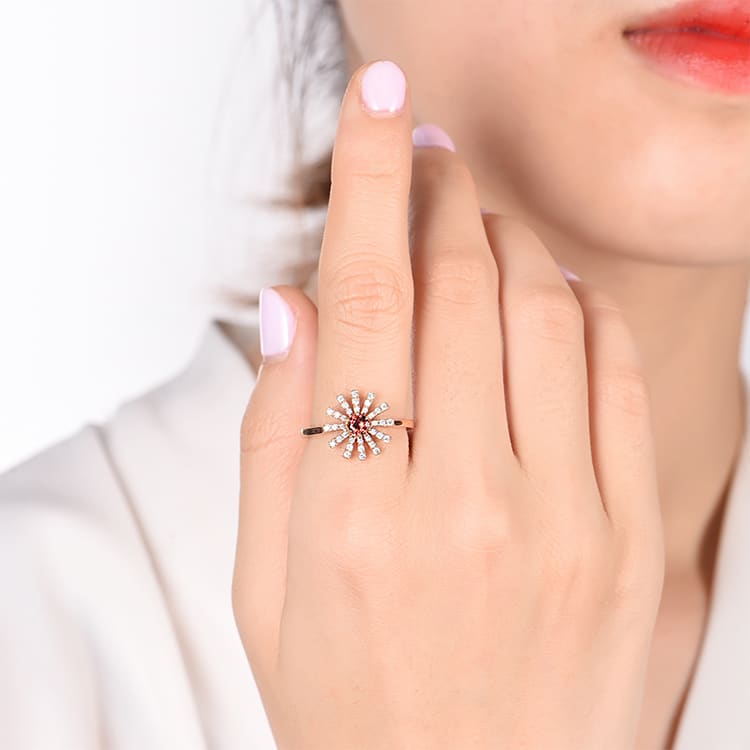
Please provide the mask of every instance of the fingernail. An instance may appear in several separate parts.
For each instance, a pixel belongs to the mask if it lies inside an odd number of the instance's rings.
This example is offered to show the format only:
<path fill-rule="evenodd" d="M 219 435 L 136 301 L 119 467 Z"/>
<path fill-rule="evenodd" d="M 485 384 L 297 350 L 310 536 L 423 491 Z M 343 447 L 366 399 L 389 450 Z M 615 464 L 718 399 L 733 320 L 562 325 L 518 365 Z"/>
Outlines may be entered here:
<path fill-rule="evenodd" d="M 570 270 L 563 266 L 559 265 L 560 270 L 562 274 L 566 280 L 581 281 L 580 277 Z"/>
<path fill-rule="evenodd" d="M 427 123 L 415 127 L 412 132 L 412 139 L 414 147 L 431 147 L 435 146 L 444 148 L 454 152 L 456 151 L 453 141 L 443 129 L 436 125 L 431 123 Z"/>
<path fill-rule="evenodd" d="M 291 347 L 296 329 L 296 320 L 293 312 L 280 294 L 271 287 L 262 287 L 259 298 L 260 345 L 263 362 L 281 360 L 286 358 Z"/>
<path fill-rule="evenodd" d="M 392 113 L 399 112 L 404 106 L 406 91 L 406 78 L 400 67 L 390 60 L 380 60 L 372 63 L 365 71 L 361 80 L 361 90 L 362 98 L 366 108 L 371 112 L 381 112 Z"/>

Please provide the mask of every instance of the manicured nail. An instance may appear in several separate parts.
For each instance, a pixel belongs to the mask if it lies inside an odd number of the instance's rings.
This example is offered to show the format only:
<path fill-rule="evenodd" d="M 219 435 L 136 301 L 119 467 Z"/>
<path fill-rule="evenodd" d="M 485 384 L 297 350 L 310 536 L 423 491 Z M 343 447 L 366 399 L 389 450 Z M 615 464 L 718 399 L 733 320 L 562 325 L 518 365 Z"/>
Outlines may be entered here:
<path fill-rule="evenodd" d="M 293 312 L 280 294 L 271 287 L 262 287 L 259 299 L 260 345 L 263 362 L 283 360 L 287 356 L 292 344 L 296 328 L 296 319 Z"/>
<path fill-rule="evenodd" d="M 581 280 L 580 277 L 570 270 L 563 266 L 559 265 L 560 270 L 562 274 L 566 280 L 579 281 Z"/>
<path fill-rule="evenodd" d="M 456 151 L 453 141 L 443 129 L 436 125 L 431 123 L 427 123 L 415 127 L 412 132 L 412 139 L 414 147 L 432 147 L 434 146 L 444 148 L 454 152 Z"/>
<path fill-rule="evenodd" d="M 365 71 L 361 80 L 361 90 L 362 98 L 366 108 L 371 112 L 384 113 L 397 113 L 404 107 L 406 92 L 406 78 L 400 67 L 392 61 L 386 60 L 372 62 Z"/>

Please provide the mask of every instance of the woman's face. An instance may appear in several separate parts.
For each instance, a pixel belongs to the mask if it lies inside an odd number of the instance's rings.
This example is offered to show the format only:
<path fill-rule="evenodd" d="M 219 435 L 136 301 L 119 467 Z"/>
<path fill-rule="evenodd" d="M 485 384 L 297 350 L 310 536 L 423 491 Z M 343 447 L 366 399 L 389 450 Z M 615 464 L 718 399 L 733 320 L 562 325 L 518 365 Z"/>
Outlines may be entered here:
<path fill-rule="evenodd" d="M 435 122 L 450 134 L 475 177 L 484 208 L 523 217 L 551 247 L 557 242 L 571 247 L 568 259 L 587 249 L 613 252 L 653 261 L 715 263 L 750 258 L 750 95 L 726 94 L 661 76 L 621 35 L 630 23 L 674 3 L 654 0 L 339 0 L 352 69 L 365 60 L 389 58 L 399 63 L 408 75 L 416 123 Z"/>

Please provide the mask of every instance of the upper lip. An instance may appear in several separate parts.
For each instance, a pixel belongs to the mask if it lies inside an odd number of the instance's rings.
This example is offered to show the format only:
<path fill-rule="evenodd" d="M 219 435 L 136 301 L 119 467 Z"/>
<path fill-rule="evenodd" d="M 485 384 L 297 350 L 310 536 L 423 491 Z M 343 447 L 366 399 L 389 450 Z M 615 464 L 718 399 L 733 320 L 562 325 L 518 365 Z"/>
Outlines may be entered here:
<path fill-rule="evenodd" d="M 689 0 L 638 19 L 628 25 L 624 30 L 625 34 L 641 31 L 690 31 L 708 33 L 735 39 L 750 40 L 750 0 Z"/>

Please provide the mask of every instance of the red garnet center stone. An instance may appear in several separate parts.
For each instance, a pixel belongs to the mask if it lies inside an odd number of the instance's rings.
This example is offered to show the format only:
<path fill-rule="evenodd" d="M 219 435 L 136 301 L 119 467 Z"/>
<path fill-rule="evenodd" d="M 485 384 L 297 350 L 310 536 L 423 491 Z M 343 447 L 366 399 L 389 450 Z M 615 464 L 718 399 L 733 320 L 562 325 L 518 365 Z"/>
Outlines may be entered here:
<path fill-rule="evenodd" d="M 349 431 L 355 434 L 363 434 L 366 430 L 366 419 L 361 414 L 357 414 L 349 418 L 348 425 Z"/>

